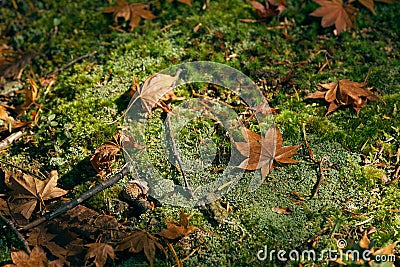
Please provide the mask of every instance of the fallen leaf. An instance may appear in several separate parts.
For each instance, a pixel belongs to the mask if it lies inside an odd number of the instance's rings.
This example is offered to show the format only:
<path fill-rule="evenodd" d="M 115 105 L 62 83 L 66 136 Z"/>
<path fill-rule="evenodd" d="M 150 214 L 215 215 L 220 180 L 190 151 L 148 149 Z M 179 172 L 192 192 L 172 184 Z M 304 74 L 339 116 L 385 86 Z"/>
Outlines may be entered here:
<path fill-rule="evenodd" d="M 381 99 L 367 88 L 362 88 L 367 84 L 364 82 L 360 83 L 351 81 L 346 79 L 345 80 L 341 80 L 337 83 L 332 82 L 327 84 L 321 84 L 322 90 L 314 92 L 313 94 L 309 95 L 306 99 L 312 98 L 313 99 L 324 98 L 330 105 L 326 114 L 327 115 L 339 108 L 341 106 L 352 105 L 358 114 L 360 109 L 367 103 L 367 100 L 376 101 Z"/>
<path fill-rule="evenodd" d="M 58 175 L 57 171 L 51 171 L 48 179 L 44 180 L 40 180 L 27 174 L 15 173 L 5 170 L 5 182 L 8 187 L 14 191 L 10 192 L 14 199 L 11 203 L 13 207 L 13 212 L 22 214 L 25 218 L 29 220 L 38 203 L 42 211 L 44 207 L 44 201 L 60 197 L 66 194 L 67 191 L 57 187 L 57 183 Z"/>
<path fill-rule="evenodd" d="M 242 132 L 247 142 L 238 142 L 234 141 L 234 145 L 242 155 L 246 157 L 246 159 L 242 161 L 238 167 L 247 170 L 252 170 L 261 169 L 262 179 L 263 181 L 273 167 L 273 161 L 284 164 L 296 163 L 297 161 L 291 158 L 295 154 L 302 144 L 294 146 L 283 146 L 283 141 L 282 136 L 278 128 L 274 125 L 272 125 L 263 136 L 253 132 L 246 128 Z"/>
<path fill-rule="evenodd" d="M 107 173 L 111 172 L 111 165 L 115 162 L 115 158 L 118 152 L 122 149 L 123 143 L 124 135 L 122 131 L 118 131 L 114 136 L 113 141 L 108 141 L 104 144 L 97 148 L 91 157 L 90 161 L 94 169 L 99 173 L 103 171 Z"/>
<path fill-rule="evenodd" d="M 376 13 L 374 7 L 374 0 L 358 0 L 358 2 L 367 8 L 375 15 L 376 15 Z"/>
<path fill-rule="evenodd" d="M 314 11 L 315 12 L 310 13 L 311 16 L 322 17 L 321 25 L 325 28 L 334 25 L 338 34 L 345 30 L 349 28 L 355 28 L 355 14 L 357 10 L 356 8 L 348 4 L 344 5 L 342 0 L 331 0 L 333 1 L 325 0 L 313 0 L 321 6 Z"/>
<path fill-rule="evenodd" d="M 261 18 L 266 18 L 279 15 L 285 10 L 286 6 L 286 0 L 276 0 L 278 1 L 272 0 L 267 0 L 266 2 L 265 0 L 265 5 L 257 1 L 251 1 L 252 6 L 256 9 L 257 13 L 257 15 Z"/>
<path fill-rule="evenodd" d="M 65 259 L 66 256 L 68 252 L 66 249 L 60 246 L 55 242 L 52 240 L 58 235 L 50 233 L 49 233 L 45 227 L 44 226 L 40 226 L 35 228 L 34 228 L 28 233 L 28 237 L 27 240 L 29 244 L 29 245 L 36 246 L 44 247 L 49 250 L 51 254 L 59 258 L 60 259 Z"/>
<path fill-rule="evenodd" d="M 105 265 L 107 258 L 111 258 L 113 261 L 115 258 L 115 253 L 113 247 L 108 244 L 104 243 L 93 243 L 89 244 L 84 245 L 89 248 L 85 256 L 85 263 L 87 264 L 88 260 L 92 258 L 94 258 L 94 263 L 96 267 L 102 267 Z"/>
<path fill-rule="evenodd" d="M 3 266 L 6 267 L 26 267 L 30 266 L 41 267 L 59 267 L 63 266 L 63 264 L 61 260 L 57 260 L 50 262 L 49 263 L 46 255 L 42 248 L 38 247 L 40 246 L 35 246 L 29 256 L 25 251 L 19 250 L 21 251 L 12 252 L 11 254 L 11 258 L 13 262 L 13 264 L 8 264 Z"/>
<path fill-rule="evenodd" d="M 118 22 L 118 18 L 122 18 L 126 21 L 129 21 L 130 30 L 133 31 L 139 24 L 141 19 L 147 19 L 151 20 L 157 17 L 149 10 L 149 5 L 147 4 L 136 3 L 130 4 L 123 0 L 119 0 L 115 6 L 108 7 L 103 13 L 113 13 L 113 16 L 116 23 Z"/>
<path fill-rule="evenodd" d="M 123 251 L 127 250 L 134 253 L 138 253 L 142 251 L 144 252 L 150 264 L 150 266 L 154 266 L 154 261 L 156 249 L 157 248 L 161 250 L 166 254 L 165 250 L 156 237 L 152 235 L 145 231 L 139 230 L 133 233 L 119 242 L 116 248 L 116 251 Z"/>
<path fill-rule="evenodd" d="M 293 211 L 289 208 L 275 207 L 274 208 L 273 206 L 272 211 L 279 214 L 289 215 L 292 214 Z"/>
<path fill-rule="evenodd" d="M 169 219 L 167 219 L 167 228 L 158 233 L 158 235 L 171 240 L 177 239 L 188 235 L 198 228 L 194 226 L 189 226 L 189 217 L 182 211 L 180 211 L 180 218 L 179 223 Z"/>
<path fill-rule="evenodd" d="M 175 77 L 173 76 L 162 74 L 156 74 L 146 79 L 142 86 L 136 91 L 134 96 L 135 102 L 139 97 L 142 104 L 142 108 L 146 111 L 150 113 L 152 109 L 157 103 L 159 99 L 172 89 L 173 84 L 176 82 L 178 74 Z"/>

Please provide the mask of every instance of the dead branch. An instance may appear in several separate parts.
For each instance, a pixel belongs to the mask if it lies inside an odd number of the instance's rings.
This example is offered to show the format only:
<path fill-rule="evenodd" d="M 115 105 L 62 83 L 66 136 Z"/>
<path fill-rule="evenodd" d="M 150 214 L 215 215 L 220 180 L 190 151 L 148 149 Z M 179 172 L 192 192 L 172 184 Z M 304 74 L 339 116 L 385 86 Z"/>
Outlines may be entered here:
<path fill-rule="evenodd" d="M 17 140 L 23 135 L 22 131 L 18 131 L 18 132 L 12 134 L 0 142 L 0 151 L 5 149 L 11 145 L 11 144 Z"/>
<path fill-rule="evenodd" d="M 46 214 L 42 217 L 22 227 L 21 230 L 27 230 L 32 228 L 46 221 L 49 221 L 71 209 L 90 198 L 96 194 L 106 189 L 114 184 L 120 180 L 130 172 L 130 164 L 126 163 L 122 169 L 101 183 L 81 195 L 77 198 L 70 201 L 66 203 L 54 211 Z"/>
<path fill-rule="evenodd" d="M 23 246 L 23 250 L 28 254 L 32 253 L 29 247 L 28 243 L 24 237 L 22 235 L 15 227 L 13 223 L 8 220 L 1 214 L 0 213 L 0 218 L 13 233 L 21 243 Z"/>

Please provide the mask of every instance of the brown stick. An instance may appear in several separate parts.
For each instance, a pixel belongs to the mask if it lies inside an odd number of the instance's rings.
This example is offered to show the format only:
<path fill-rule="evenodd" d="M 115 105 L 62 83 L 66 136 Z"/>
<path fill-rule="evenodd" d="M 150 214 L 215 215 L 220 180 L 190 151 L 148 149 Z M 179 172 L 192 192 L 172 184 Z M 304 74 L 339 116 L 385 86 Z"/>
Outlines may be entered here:
<path fill-rule="evenodd" d="M 54 71 L 46 76 L 50 76 L 56 74 L 57 74 L 62 71 L 66 69 L 77 62 L 85 58 L 90 57 L 97 53 L 97 51 L 94 51 L 94 52 L 78 57 L 73 60 L 64 66 L 60 68 L 58 68 Z"/>
<path fill-rule="evenodd" d="M 12 134 L 0 142 L 0 151 L 5 149 L 10 146 L 13 142 L 20 138 L 23 134 L 22 131 L 18 131 L 18 132 Z"/>
<path fill-rule="evenodd" d="M 302 126 L 303 132 L 303 136 L 305 143 L 306 146 L 309 153 L 309 156 L 311 161 L 318 166 L 318 173 L 319 173 L 318 177 L 317 182 L 314 186 L 312 190 L 312 194 L 310 198 L 311 199 L 315 197 L 318 194 L 319 190 L 320 187 L 323 180 L 324 175 L 323 173 L 322 160 L 318 160 L 316 159 L 311 147 L 309 145 L 306 135 L 305 127 L 305 123 L 304 122 Z"/>
<path fill-rule="evenodd" d="M 42 217 L 22 227 L 21 230 L 27 230 L 37 226 L 42 223 L 53 219 L 58 216 L 75 207 L 86 200 L 116 183 L 129 173 L 130 169 L 130 164 L 126 163 L 122 169 L 118 172 L 114 174 L 109 178 L 81 195 L 77 198 L 70 201 L 66 203 L 54 211 L 46 214 Z"/>

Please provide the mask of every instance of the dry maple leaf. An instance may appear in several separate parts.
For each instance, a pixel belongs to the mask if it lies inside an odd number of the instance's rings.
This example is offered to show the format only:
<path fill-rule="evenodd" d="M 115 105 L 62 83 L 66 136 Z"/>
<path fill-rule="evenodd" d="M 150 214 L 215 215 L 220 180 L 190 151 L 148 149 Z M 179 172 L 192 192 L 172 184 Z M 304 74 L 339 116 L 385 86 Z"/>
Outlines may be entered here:
<path fill-rule="evenodd" d="M 272 0 L 267 0 L 264 5 L 257 1 L 251 1 L 252 6 L 256 9 L 257 13 L 257 15 L 261 18 L 266 18 L 279 15 L 285 10 L 286 6 L 286 0 L 276 0 L 278 1 Z"/>
<path fill-rule="evenodd" d="M 123 251 L 127 250 L 134 253 L 138 253 L 142 251 L 144 252 L 150 264 L 150 266 L 154 266 L 153 262 L 155 257 L 156 248 L 161 250 L 166 254 L 165 250 L 156 237 L 152 235 L 145 231 L 139 230 L 133 233 L 119 242 L 116 248 L 116 251 Z"/>
<path fill-rule="evenodd" d="M 159 99 L 171 90 L 178 77 L 179 73 L 178 72 L 176 76 L 172 76 L 164 74 L 157 74 L 153 75 L 144 81 L 143 85 L 136 91 L 134 97 L 134 101 L 140 98 L 142 104 L 142 108 L 147 112 L 150 113 L 152 109 L 157 103 Z"/>
<path fill-rule="evenodd" d="M 39 246 L 35 246 L 29 256 L 25 251 L 19 250 L 21 251 L 12 252 L 11 254 L 11 258 L 14 264 L 9 264 L 3 266 L 5 267 L 28 267 L 32 266 L 39 267 L 59 267 L 63 266 L 63 264 L 61 260 L 57 260 L 50 262 L 48 262 L 48 260 L 44 251 Z"/>
<path fill-rule="evenodd" d="M 243 132 L 246 142 L 238 142 L 234 141 L 234 144 L 238 150 L 246 159 L 242 161 L 238 167 L 247 170 L 252 170 L 261 169 L 262 179 L 263 181 L 273 167 L 273 163 L 274 161 L 285 164 L 296 163 L 297 161 L 291 158 L 295 154 L 302 144 L 294 146 L 283 146 L 283 141 L 282 136 L 278 128 L 273 124 L 266 132 L 264 137 L 245 128 Z"/>
<path fill-rule="evenodd" d="M 141 18 L 146 19 L 153 19 L 157 17 L 149 10 L 149 4 L 143 4 L 139 3 L 129 4 L 123 0 L 117 1 L 116 6 L 108 7 L 103 13 L 113 13 L 113 15 L 115 22 L 118 22 L 118 18 L 122 18 L 126 21 L 129 21 L 130 30 L 133 31 L 135 27 L 139 25 Z"/>
<path fill-rule="evenodd" d="M 89 248 L 85 256 L 85 266 L 88 266 L 86 265 L 89 259 L 94 258 L 93 264 L 94 263 L 96 267 L 103 267 L 105 264 L 108 257 L 112 259 L 113 261 L 115 258 L 115 253 L 113 247 L 108 244 L 104 243 L 93 243 L 89 244 L 84 245 Z"/>
<path fill-rule="evenodd" d="M 339 108 L 341 106 L 352 105 L 355 110 L 358 114 L 360 110 L 367 102 L 367 100 L 376 101 L 381 99 L 367 88 L 362 88 L 367 84 L 364 82 L 360 83 L 351 81 L 346 79 L 345 80 L 341 80 L 337 83 L 334 82 L 320 85 L 323 89 L 315 92 L 305 98 L 308 99 L 310 98 L 315 99 L 322 98 L 331 104 L 330 105 L 326 114 L 327 115 Z"/>
<path fill-rule="evenodd" d="M 5 182 L 8 187 L 13 190 L 10 194 L 14 197 L 12 203 L 14 213 L 19 213 L 25 217 L 23 218 L 29 219 L 39 202 L 40 210 L 43 210 L 44 206 L 44 201 L 60 197 L 66 194 L 67 191 L 57 187 L 57 183 L 58 175 L 57 171 L 51 171 L 48 179 L 44 180 L 40 180 L 27 174 L 17 173 L 13 173 L 6 170 L 5 173 Z"/>
<path fill-rule="evenodd" d="M 167 218 L 167 228 L 158 233 L 158 235 L 171 240 L 177 239 L 188 235 L 198 228 L 194 226 L 189 226 L 189 221 L 190 217 L 186 215 L 183 211 L 180 211 L 180 218 L 179 223 L 176 222 Z"/>
<path fill-rule="evenodd" d="M 311 16 L 322 17 L 321 25 L 325 28 L 334 25 L 338 34 L 345 30 L 349 28 L 355 28 L 355 15 L 354 15 L 357 10 L 356 8 L 350 5 L 344 5 L 342 0 L 331 0 L 333 1 L 325 0 L 313 0 L 317 3 L 322 7 L 317 8 L 314 12 L 310 13 Z"/>
<path fill-rule="evenodd" d="M 65 259 L 65 258 L 68 253 L 68 251 L 64 248 L 58 245 L 56 242 L 52 241 L 57 235 L 55 234 L 49 233 L 45 227 L 44 226 L 40 226 L 35 228 L 34 228 L 28 233 L 28 237 L 27 240 L 29 244 L 30 245 L 34 246 L 38 246 L 47 248 L 50 253 L 60 259 Z"/>

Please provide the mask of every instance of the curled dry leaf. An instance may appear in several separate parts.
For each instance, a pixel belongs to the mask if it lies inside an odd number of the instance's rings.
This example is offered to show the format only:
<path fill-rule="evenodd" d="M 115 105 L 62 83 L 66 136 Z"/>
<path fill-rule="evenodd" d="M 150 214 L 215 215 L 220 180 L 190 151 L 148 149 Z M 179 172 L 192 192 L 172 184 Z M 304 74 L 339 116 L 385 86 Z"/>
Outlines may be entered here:
<path fill-rule="evenodd" d="M 272 211 L 279 214 L 289 215 L 292 214 L 293 211 L 289 208 L 275 207 L 274 208 L 273 206 Z"/>
<path fill-rule="evenodd" d="M 3 267 L 26 267 L 30 266 L 41 267 L 61 267 L 64 265 L 61 260 L 54 260 L 56 261 L 49 262 L 45 253 L 42 248 L 38 247 L 40 246 L 35 246 L 29 256 L 25 251 L 19 250 L 21 251 L 12 252 L 11 254 L 11 258 L 13 262 L 13 264 L 8 264 Z"/>
<path fill-rule="evenodd" d="M 279 15 L 285 10 L 286 6 L 286 0 L 276 0 L 278 1 L 272 0 L 267 0 L 266 2 L 265 0 L 265 5 L 257 1 L 251 1 L 252 6 L 256 9 L 257 13 L 257 15 L 261 18 L 266 18 Z"/>
<path fill-rule="evenodd" d="M 108 141 L 104 144 L 96 149 L 92 156 L 91 155 L 90 161 L 94 169 L 98 172 L 102 172 L 104 171 L 108 173 L 111 172 L 111 166 L 115 161 L 116 156 L 119 151 L 124 147 L 132 148 L 143 149 L 144 147 L 137 144 L 130 136 L 126 135 L 121 131 L 118 131 L 114 136 L 112 141 Z"/>
<path fill-rule="evenodd" d="M 29 220 L 38 203 L 41 211 L 43 210 L 45 201 L 60 197 L 66 194 L 68 191 L 62 189 L 57 187 L 58 174 L 57 171 L 51 171 L 48 179 L 44 180 L 40 180 L 27 174 L 15 173 L 5 170 L 5 182 L 8 187 L 14 191 L 10 192 L 14 199 L 11 203 L 12 209 L 14 213 L 20 213 L 25 218 Z"/>
<path fill-rule="evenodd" d="M 177 239 L 188 235 L 198 228 L 194 226 L 189 226 L 189 221 L 190 217 L 186 215 L 183 211 L 180 211 L 180 219 L 179 223 L 176 222 L 167 218 L 167 228 L 158 233 L 158 235 L 171 240 Z"/>
<path fill-rule="evenodd" d="M 130 30 L 133 31 L 139 24 L 141 19 L 147 19 L 151 20 L 157 17 L 149 10 L 149 5 L 147 4 L 136 3 L 130 4 L 123 0 L 119 0 L 115 6 L 108 7 L 103 13 L 113 13 L 114 19 L 117 23 L 119 18 L 123 18 L 125 21 L 129 21 Z"/>
<path fill-rule="evenodd" d="M 22 91 L 24 95 L 24 102 L 20 105 L 15 108 L 16 113 L 19 114 L 20 114 L 29 108 L 33 104 L 34 104 L 39 95 L 39 91 L 37 83 L 32 78 L 28 78 L 29 83 L 29 87 L 25 89 Z"/>
<path fill-rule="evenodd" d="M 345 30 L 349 28 L 355 28 L 355 14 L 357 10 L 356 8 L 350 5 L 344 5 L 342 0 L 313 0 L 321 6 L 314 11 L 315 12 L 310 13 L 311 16 L 322 17 L 321 25 L 325 28 L 334 25 L 338 34 Z"/>
<path fill-rule="evenodd" d="M 367 100 L 374 101 L 381 100 L 377 95 L 370 91 L 372 89 L 362 88 L 367 84 L 364 82 L 360 83 L 351 81 L 346 79 L 345 80 L 341 80 L 337 83 L 332 82 L 327 84 L 321 84 L 322 90 L 314 92 L 313 94 L 309 95 L 306 99 L 312 98 L 315 99 L 322 98 L 331 104 L 330 105 L 326 114 L 327 115 L 339 108 L 341 106 L 352 105 L 358 114 L 360 110 L 367 102 Z"/>
<path fill-rule="evenodd" d="M 296 163 L 297 161 L 291 158 L 295 154 L 302 144 L 294 146 L 283 146 L 283 141 L 282 136 L 278 128 L 274 125 L 272 125 L 263 136 L 253 132 L 246 128 L 242 132 L 247 142 L 234 142 L 235 146 L 242 155 L 246 157 L 246 159 L 242 161 L 238 167 L 247 170 L 252 170 L 261 169 L 262 179 L 263 181 L 273 167 L 273 161 L 284 164 Z"/>
<path fill-rule="evenodd" d="M 89 244 L 84 245 L 89 248 L 85 256 L 85 263 L 87 264 L 88 260 L 92 258 L 94 258 L 93 264 L 94 263 L 96 267 L 102 267 L 105 265 L 107 258 L 111 258 L 113 261 L 115 258 L 115 253 L 113 247 L 108 244 L 104 243 L 93 243 Z"/>
<path fill-rule="evenodd" d="M 128 250 L 129 252 L 138 253 L 142 251 L 144 252 L 150 264 L 150 266 L 154 266 L 154 261 L 156 249 L 157 248 L 164 252 L 165 255 L 166 252 L 162 245 L 159 242 L 158 238 L 145 231 L 139 230 L 133 233 L 119 242 L 116 248 L 116 251 L 124 251 Z"/>

